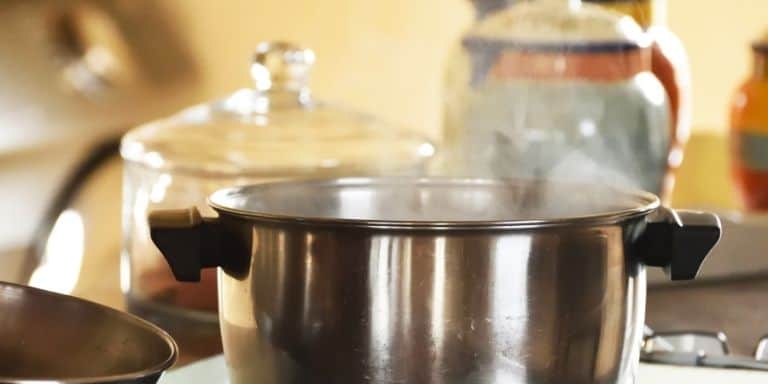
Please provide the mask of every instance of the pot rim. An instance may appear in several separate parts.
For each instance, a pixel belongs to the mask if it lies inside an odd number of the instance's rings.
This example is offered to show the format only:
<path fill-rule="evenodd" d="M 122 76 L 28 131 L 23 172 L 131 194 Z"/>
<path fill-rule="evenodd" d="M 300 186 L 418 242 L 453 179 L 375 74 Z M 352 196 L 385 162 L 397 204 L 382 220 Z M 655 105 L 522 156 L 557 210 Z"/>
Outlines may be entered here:
<path fill-rule="evenodd" d="M 233 207 L 224 201 L 232 195 L 247 195 L 264 188 L 303 185 L 310 187 L 333 186 L 356 186 L 392 183 L 413 183 L 418 184 L 443 183 L 467 185 L 496 185 L 508 183 L 520 183 L 541 182 L 541 180 L 518 178 L 463 178 L 441 177 L 346 177 L 342 178 L 304 179 L 272 182 L 231 187 L 218 190 L 208 197 L 207 203 L 218 213 L 260 222 L 295 225 L 346 227 L 353 228 L 443 230 L 460 229 L 464 230 L 509 229 L 528 229 L 580 225 L 611 225 L 635 218 L 645 216 L 659 208 L 661 204 L 657 196 L 649 192 L 608 185 L 600 185 L 600 187 L 636 199 L 638 205 L 624 209 L 607 210 L 594 213 L 543 219 L 475 220 L 417 220 L 349 218 L 304 215 L 300 216 L 281 213 L 251 210 Z M 589 184 L 567 181 L 557 182 L 573 186 L 586 186 Z"/>

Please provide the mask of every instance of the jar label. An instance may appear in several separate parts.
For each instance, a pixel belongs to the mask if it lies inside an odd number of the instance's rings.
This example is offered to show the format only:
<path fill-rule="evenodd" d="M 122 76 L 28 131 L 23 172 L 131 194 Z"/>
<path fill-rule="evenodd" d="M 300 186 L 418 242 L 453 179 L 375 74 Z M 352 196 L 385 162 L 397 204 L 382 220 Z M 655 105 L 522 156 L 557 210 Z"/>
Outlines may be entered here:
<path fill-rule="evenodd" d="M 756 171 L 768 171 L 768 134 L 743 132 L 739 134 L 739 148 L 742 164 L 748 169 Z"/>

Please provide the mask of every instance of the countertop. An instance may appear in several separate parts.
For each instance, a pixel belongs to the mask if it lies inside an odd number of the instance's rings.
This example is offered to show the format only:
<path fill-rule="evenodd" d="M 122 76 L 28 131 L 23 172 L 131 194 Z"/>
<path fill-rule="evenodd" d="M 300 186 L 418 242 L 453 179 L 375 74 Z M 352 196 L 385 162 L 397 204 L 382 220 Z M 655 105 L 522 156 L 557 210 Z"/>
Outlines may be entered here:
<path fill-rule="evenodd" d="M 748 371 L 721 370 L 702 368 L 692 368 L 641 364 L 639 375 L 639 384 L 675 384 L 682 383 L 715 384 L 728 383 L 751 384 L 765 383 L 768 378 L 768 373 Z M 162 379 L 160 384 L 226 384 L 227 371 L 223 357 L 216 356 L 168 373 Z"/>

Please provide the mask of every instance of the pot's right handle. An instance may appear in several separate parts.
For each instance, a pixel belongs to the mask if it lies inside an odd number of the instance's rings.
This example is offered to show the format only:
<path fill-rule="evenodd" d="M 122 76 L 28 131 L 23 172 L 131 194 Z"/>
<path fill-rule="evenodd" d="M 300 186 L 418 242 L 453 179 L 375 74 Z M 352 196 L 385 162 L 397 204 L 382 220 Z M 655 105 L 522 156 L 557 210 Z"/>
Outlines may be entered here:
<path fill-rule="evenodd" d="M 174 210 L 161 210 L 151 212 L 148 218 L 151 238 L 162 253 L 167 261 L 176 279 L 183 282 L 195 282 L 200 281 L 201 269 L 219 266 L 221 258 L 220 258 L 218 218 L 203 218 L 195 207 L 186 209 Z"/>
<path fill-rule="evenodd" d="M 685 210 L 677 210 L 661 207 L 654 213 L 648 216 L 645 229 L 637 243 L 639 254 L 645 264 L 651 266 L 662 267 L 671 280 L 691 280 L 695 278 L 705 258 L 721 238 L 721 223 L 719 217 L 710 213 Z"/>

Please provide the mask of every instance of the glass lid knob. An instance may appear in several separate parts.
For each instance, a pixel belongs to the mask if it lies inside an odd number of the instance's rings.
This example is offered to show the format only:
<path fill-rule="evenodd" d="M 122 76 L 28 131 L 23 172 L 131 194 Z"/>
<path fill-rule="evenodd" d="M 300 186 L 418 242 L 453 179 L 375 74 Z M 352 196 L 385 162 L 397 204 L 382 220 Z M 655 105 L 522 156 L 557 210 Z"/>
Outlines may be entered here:
<path fill-rule="evenodd" d="M 310 70 L 315 61 L 315 55 L 312 50 L 303 48 L 289 42 L 265 42 L 258 45 L 252 61 L 250 72 L 256 89 L 260 91 L 279 90 L 301 91 L 307 87 Z"/>

